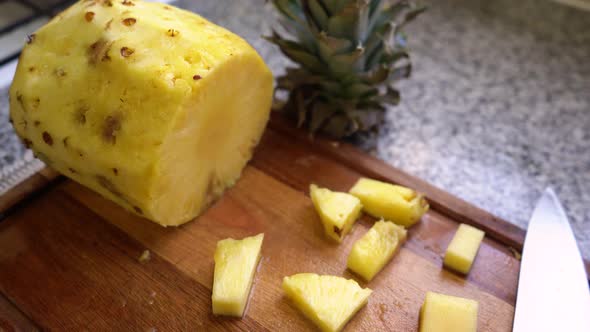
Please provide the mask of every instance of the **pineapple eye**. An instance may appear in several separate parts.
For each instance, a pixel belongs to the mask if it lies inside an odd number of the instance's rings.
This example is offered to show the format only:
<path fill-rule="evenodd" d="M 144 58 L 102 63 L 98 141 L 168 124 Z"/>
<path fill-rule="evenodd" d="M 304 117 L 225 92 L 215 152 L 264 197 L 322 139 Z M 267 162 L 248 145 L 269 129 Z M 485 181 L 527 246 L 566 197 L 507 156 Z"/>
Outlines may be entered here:
<path fill-rule="evenodd" d="M 110 19 L 105 25 L 104 31 L 105 30 L 109 30 L 112 23 L 113 19 Z"/>
<path fill-rule="evenodd" d="M 43 141 L 48 145 L 51 146 L 53 145 L 53 139 L 51 135 L 47 132 L 45 130 L 42 134 Z"/>
<path fill-rule="evenodd" d="M 133 26 L 136 22 L 137 20 L 134 18 L 125 18 L 122 22 L 124 25 L 130 27 L 128 26 Z"/>
<path fill-rule="evenodd" d="M 171 37 L 174 37 L 180 34 L 180 32 L 178 30 L 174 29 L 168 29 L 167 31 L 167 35 Z"/>
<path fill-rule="evenodd" d="M 112 42 L 108 42 L 104 39 L 100 39 L 95 42 L 91 44 L 88 50 L 89 64 L 95 64 L 99 61 L 109 61 L 110 57 L 108 54 L 112 46 Z"/>
<path fill-rule="evenodd" d="M 16 99 L 19 104 L 23 110 L 24 111 L 26 112 L 27 110 L 24 103 L 23 95 L 21 93 L 17 91 L 16 94 Z"/>
<path fill-rule="evenodd" d="M 84 17 L 87 22 L 91 22 L 93 19 L 95 15 L 95 13 L 90 11 L 85 13 Z"/>
<path fill-rule="evenodd" d="M 23 141 L 23 145 L 24 144 L 26 148 L 30 148 L 32 145 L 33 144 L 31 140 L 25 138 Z"/>
<path fill-rule="evenodd" d="M 121 56 L 125 57 L 129 57 L 130 56 L 134 53 L 134 50 L 132 48 L 126 47 L 122 47 L 120 50 L 120 52 Z"/>
<path fill-rule="evenodd" d="M 75 121 L 79 124 L 84 125 L 86 122 L 86 113 L 87 113 L 89 109 L 86 107 L 81 107 L 79 108 L 78 108 L 74 115 Z"/>
<path fill-rule="evenodd" d="M 334 233 L 335 233 L 340 237 L 341 237 L 342 231 L 341 229 L 336 226 L 334 226 Z"/>
<path fill-rule="evenodd" d="M 35 97 L 37 98 L 33 99 L 32 103 L 32 107 L 36 109 L 37 108 L 39 107 L 40 103 L 40 99 L 39 97 Z"/>
<path fill-rule="evenodd" d="M 68 74 L 61 68 L 57 68 L 54 70 L 54 74 L 59 77 L 64 77 Z"/>
<path fill-rule="evenodd" d="M 115 144 L 116 142 L 116 136 L 118 132 L 121 128 L 121 121 L 118 116 L 109 116 L 104 120 L 102 135 L 104 140 L 108 143 Z"/>

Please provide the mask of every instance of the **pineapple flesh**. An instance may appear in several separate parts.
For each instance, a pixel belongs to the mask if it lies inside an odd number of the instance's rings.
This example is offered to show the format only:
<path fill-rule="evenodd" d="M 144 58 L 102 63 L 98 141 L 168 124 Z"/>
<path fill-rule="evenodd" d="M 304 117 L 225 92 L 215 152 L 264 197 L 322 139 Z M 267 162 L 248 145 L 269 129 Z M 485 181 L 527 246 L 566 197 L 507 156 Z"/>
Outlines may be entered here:
<path fill-rule="evenodd" d="M 392 221 L 405 227 L 409 227 L 418 222 L 422 215 L 428 210 L 429 206 L 422 194 L 417 193 L 412 189 L 379 181 L 361 177 L 349 191 L 351 194 L 359 198 L 363 206 L 363 211 L 377 218 L 381 218 Z"/>
<path fill-rule="evenodd" d="M 373 226 L 365 235 L 355 242 L 348 257 L 347 264 L 348 268 L 368 281 L 372 280 L 375 275 L 391 260 L 398 249 L 405 241 L 407 236 L 407 231 L 402 227 L 388 221 L 378 221 Z"/>
<path fill-rule="evenodd" d="M 425 300 L 420 312 L 420 332 L 477 332 L 478 307 L 478 302 L 473 300 L 431 292 L 427 292 Z"/>
<path fill-rule="evenodd" d="M 356 281 L 346 279 L 341 277 L 326 275 L 319 275 L 311 273 L 301 273 L 283 278 L 283 288 L 286 294 L 303 313 L 307 317 L 311 320 L 323 331 L 340 331 L 347 323 L 367 302 L 372 290 L 365 288 L 361 288 Z"/>
<path fill-rule="evenodd" d="M 215 262 L 213 287 L 212 296 L 212 309 L 214 314 L 219 315 L 224 315 L 241 317 L 246 306 L 254 277 L 260 257 L 260 253 L 264 235 L 259 234 L 252 237 L 248 237 L 241 240 L 225 239 L 218 242 L 214 257 Z"/>
<path fill-rule="evenodd" d="M 444 259 L 444 266 L 451 269 L 464 274 L 467 274 L 470 270 L 485 234 L 484 232 L 474 227 L 464 224 L 460 224 L 455 234 L 446 251 Z"/>
<path fill-rule="evenodd" d="M 255 50 L 238 36 L 194 14 L 168 5 L 134 0 L 117 1 L 103 0 L 84 0 L 75 4 L 60 14 L 30 37 L 22 52 L 10 93 L 11 118 L 17 133 L 36 154 L 51 167 L 119 204 L 128 210 L 163 225 L 179 225 L 192 219 L 200 213 L 237 180 L 260 138 L 269 116 L 273 90 L 272 74 Z"/>
<path fill-rule="evenodd" d="M 362 208 L 359 198 L 346 193 L 334 192 L 324 188 L 320 188 L 314 184 L 310 184 L 310 195 L 313 203 L 319 215 L 324 227 L 326 235 L 337 242 L 341 242 L 343 238 L 349 233 L 355 221 L 359 218 Z"/>

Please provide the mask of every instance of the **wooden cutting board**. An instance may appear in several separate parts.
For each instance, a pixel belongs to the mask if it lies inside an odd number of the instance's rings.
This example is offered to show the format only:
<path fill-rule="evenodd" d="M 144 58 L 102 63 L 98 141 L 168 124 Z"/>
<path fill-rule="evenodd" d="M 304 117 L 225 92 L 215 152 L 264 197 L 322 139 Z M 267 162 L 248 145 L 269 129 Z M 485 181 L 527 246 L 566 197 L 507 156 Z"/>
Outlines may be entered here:
<path fill-rule="evenodd" d="M 347 324 L 346 331 L 417 331 L 419 310 L 427 290 L 479 300 L 479 331 L 511 331 L 519 264 L 512 251 L 521 249 L 524 233 L 521 229 L 358 151 L 352 146 L 319 139 L 309 140 L 305 134 L 289 127 L 278 116 L 273 118 L 253 159 L 236 185 L 202 216 L 178 228 L 165 228 L 130 214 L 91 191 L 70 180 L 59 178 L 41 191 L 8 211 L 0 227 L 0 330 L 109 331 L 307 331 L 315 328 L 282 294 L 282 277 L 302 272 L 337 275 L 357 279 L 361 285 L 374 290 L 367 305 Z M 313 182 L 332 189 L 346 191 L 361 175 L 385 180 L 414 188 L 426 194 L 432 208 L 409 233 L 409 240 L 393 260 L 369 283 L 363 282 L 346 270 L 346 259 L 353 243 L 369 229 L 374 220 L 366 216 L 357 222 L 349 236 L 339 246 L 327 240 L 308 195 L 308 185 Z M 265 232 L 261 261 L 245 317 L 238 319 L 219 318 L 211 314 L 211 293 L 214 249 L 217 241 L 228 237 L 239 238 Z M 466 278 L 441 268 L 442 255 L 460 222 L 476 225 L 487 233 L 471 272 Z M 49 182 L 52 173 L 43 173 L 2 198 L 4 208 Z M 151 260 L 142 263 L 138 259 L 144 250 L 150 250 Z"/>

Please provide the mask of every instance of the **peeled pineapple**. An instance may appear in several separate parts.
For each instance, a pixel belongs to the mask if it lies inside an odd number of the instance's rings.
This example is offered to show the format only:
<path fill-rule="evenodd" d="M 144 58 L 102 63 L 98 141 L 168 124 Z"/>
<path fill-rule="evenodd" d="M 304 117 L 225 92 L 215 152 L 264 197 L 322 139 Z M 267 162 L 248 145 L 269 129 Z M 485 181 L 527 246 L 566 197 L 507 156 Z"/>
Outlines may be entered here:
<path fill-rule="evenodd" d="M 443 262 L 446 267 L 462 273 L 467 274 L 470 270 L 485 234 L 484 232 L 472 226 L 464 224 L 460 224 L 455 234 L 446 251 Z"/>
<path fill-rule="evenodd" d="M 22 53 L 10 92 L 11 117 L 18 135 L 48 165 L 80 183 L 89 187 L 131 211 L 164 225 L 178 225 L 193 219 L 236 181 L 258 142 L 268 119 L 273 91 L 272 74 L 254 49 L 238 36 L 194 14 L 168 5 L 131 0 L 83 0 L 73 5 L 31 36 Z"/>
<path fill-rule="evenodd" d="M 314 184 L 310 184 L 310 195 L 313 203 L 319 214 L 325 230 L 326 235 L 335 240 L 341 242 L 343 237 L 347 235 L 351 229 L 354 223 L 361 213 L 362 207 L 359 199 L 347 193 L 334 192 L 324 188 L 319 188 Z"/>
<path fill-rule="evenodd" d="M 219 315 L 242 316 L 248 299 L 253 280 L 260 257 L 260 253 L 264 235 L 260 234 L 252 237 L 248 237 L 241 240 L 225 239 L 218 242 L 214 257 L 215 263 L 213 288 L 212 297 L 212 309 L 214 314 Z"/>
<path fill-rule="evenodd" d="M 367 288 L 361 288 L 356 281 L 334 276 L 324 275 L 319 275 L 311 273 L 302 273 L 283 278 L 283 288 L 287 295 L 303 313 L 319 327 L 322 331 L 340 331 L 352 317 L 368 302 L 368 297 L 373 291 Z"/>
<path fill-rule="evenodd" d="M 363 210 L 367 213 L 377 218 L 381 218 L 395 222 L 397 224 L 409 227 L 418 222 L 421 216 L 428 210 L 429 206 L 422 194 L 418 194 L 412 189 L 379 181 L 366 178 L 362 178 L 348 191 L 353 195 L 359 198 L 363 206 Z"/>
<path fill-rule="evenodd" d="M 390 261 L 397 250 L 406 241 L 407 232 L 404 228 L 388 221 L 378 221 L 373 225 L 371 229 L 358 240 L 354 244 L 347 260 L 347 267 L 354 272 L 369 281 Z"/>
<path fill-rule="evenodd" d="M 478 308 L 478 302 L 473 300 L 431 292 L 427 292 L 425 300 L 420 312 L 420 332 L 477 332 Z"/>

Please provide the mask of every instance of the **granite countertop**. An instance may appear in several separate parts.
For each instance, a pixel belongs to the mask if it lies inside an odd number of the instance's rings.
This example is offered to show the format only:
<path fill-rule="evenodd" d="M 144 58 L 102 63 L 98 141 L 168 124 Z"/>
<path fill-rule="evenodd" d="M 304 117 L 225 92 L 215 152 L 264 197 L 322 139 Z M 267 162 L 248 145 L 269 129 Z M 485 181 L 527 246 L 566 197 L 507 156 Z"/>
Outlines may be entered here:
<path fill-rule="evenodd" d="M 403 103 L 388 111 L 387 122 L 376 136 L 367 139 L 359 145 L 394 166 L 404 170 L 526 229 L 534 205 L 546 186 L 552 186 L 565 206 L 584 257 L 590 258 L 590 117 L 590 13 L 546 0 L 449 0 L 445 1 L 427 0 L 429 10 L 410 25 L 407 31 L 414 68 L 413 77 L 399 84 Z M 246 38 L 262 55 L 276 75 L 282 73 L 287 62 L 276 49 L 260 38 L 260 34 L 267 34 L 274 23 L 272 8 L 261 0 L 236 1 L 226 0 L 181 0 L 176 5 L 196 12 Z"/>
<path fill-rule="evenodd" d="M 402 103 L 388 111 L 387 121 L 378 134 L 359 142 L 359 146 L 396 167 L 402 169 L 524 228 L 536 202 L 545 187 L 552 186 L 565 206 L 584 256 L 590 259 L 590 99 L 590 12 L 581 11 L 546 0 L 449 0 L 443 1 L 427 0 L 430 9 L 410 25 L 407 31 L 414 65 L 413 77 L 398 85 L 402 95 Z M 275 22 L 272 8 L 262 0 L 181 0 L 174 3 L 180 7 L 191 10 L 245 37 L 261 54 L 276 75 L 280 74 L 288 63 L 276 48 L 259 37 L 268 33 Z M 8 124 L 6 102 L 0 103 L 0 193 L 4 181 L 18 168 L 33 171 L 40 166 L 18 143 Z M 0 99 L 6 98 L 6 87 L 0 93 Z"/>

